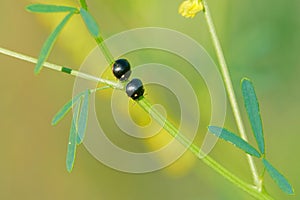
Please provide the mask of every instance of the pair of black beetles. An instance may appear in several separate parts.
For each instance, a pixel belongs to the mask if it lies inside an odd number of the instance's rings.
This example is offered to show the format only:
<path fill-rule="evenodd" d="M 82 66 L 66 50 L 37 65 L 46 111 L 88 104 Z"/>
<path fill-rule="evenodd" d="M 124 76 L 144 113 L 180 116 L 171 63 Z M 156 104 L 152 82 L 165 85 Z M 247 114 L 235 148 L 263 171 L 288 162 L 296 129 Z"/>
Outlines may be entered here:
<path fill-rule="evenodd" d="M 131 70 L 130 63 L 125 59 L 118 59 L 113 63 L 112 70 L 113 73 L 116 78 L 123 82 L 128 80 L 131 74 Z M 144 89 L 142 81 L 139 79 L 134 78 L 131 81 L 127 83 L 126 88 L 126 94 L 134 100 L 138 100 L 143 97 L 144 91 Z"/>

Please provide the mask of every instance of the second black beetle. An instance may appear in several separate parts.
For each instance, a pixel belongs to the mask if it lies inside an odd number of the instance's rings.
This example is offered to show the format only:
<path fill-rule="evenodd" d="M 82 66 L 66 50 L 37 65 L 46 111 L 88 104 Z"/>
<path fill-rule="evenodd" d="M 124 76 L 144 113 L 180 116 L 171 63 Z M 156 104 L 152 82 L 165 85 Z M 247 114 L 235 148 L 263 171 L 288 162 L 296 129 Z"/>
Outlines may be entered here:
<path fill-rule="evenodd" d="M 142 96 L 143 98 L 144 90 L 145 92 L 142 81 L 139 79 L 135 79 L 137 78 L 133 79 L 126 85 L 126 91 L 127 95 L 133 99 L 134 100 L 139 100 Z"/>

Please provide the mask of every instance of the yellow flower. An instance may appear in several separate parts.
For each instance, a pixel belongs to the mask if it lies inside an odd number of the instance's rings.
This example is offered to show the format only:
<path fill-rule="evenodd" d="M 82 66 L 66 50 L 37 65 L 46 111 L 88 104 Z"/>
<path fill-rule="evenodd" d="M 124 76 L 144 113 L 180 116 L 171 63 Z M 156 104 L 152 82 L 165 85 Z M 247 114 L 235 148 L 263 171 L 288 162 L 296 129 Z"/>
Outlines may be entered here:
<path fill-rule="evenodd" d="M 204 9 L 203 5 L 201 0 L 185 0 L 180 6 L 178 12 L 183 16 L 187 18 L 193 18 L 196 14 Z"/>

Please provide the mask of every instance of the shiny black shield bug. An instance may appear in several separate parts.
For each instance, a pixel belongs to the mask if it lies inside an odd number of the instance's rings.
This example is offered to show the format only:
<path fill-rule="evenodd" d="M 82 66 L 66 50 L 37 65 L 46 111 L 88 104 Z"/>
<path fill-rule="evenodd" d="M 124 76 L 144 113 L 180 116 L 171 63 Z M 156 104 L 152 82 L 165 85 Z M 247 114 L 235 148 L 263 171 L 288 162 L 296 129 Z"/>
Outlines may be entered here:
<path fill-rule="evenodd" d="M 139 100 L 142 96 L 143 98 L 144 90 L 145 92 L 142 81 L 139 79 L 135 79 L 137 78 L 133 79 L 126 85 L 126 91 L 127 95 L 133 99 L 134 100 Z"/>
<path fill-rule="evenodd" d="M 119 59 L 114 62 L 112 67 L 112 71 L 115 77 L 121 81 L 127 81 L 131 74 L 131 69 L 130 64 L 127 59 Z"/>

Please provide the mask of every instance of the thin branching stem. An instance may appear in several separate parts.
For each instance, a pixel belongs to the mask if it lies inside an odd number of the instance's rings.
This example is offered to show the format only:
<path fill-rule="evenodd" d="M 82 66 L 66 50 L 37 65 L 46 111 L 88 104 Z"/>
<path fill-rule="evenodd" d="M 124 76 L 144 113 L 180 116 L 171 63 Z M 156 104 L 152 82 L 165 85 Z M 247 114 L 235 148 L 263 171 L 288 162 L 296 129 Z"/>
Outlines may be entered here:
<path fill-rule="evenodd" d="M 236 123 L 240 134 L 242 138 L 246 141 L 248 141 L 245 129 L 243 123 L 241 115 L 239 109 L 235 93 L 233 87 L 229 71 L 226 62 L 221 45 L 218 38 L 212 18 L 210 12 L 208 5 L 206 1 L 207 0 L 202 0 L 204 7 L 204 15 L 209 28 L 209 30 L 213 43 L 219 63 L 221 72 L 226 89 L 233 112 Z M 258 190 L 261 190 L 262 185 L 253 159 L 251 156 L 247 154 L 247 156 L 250 167 L 255 185 L 258 187 Z"/>
<path fill-rule="evenodd" d="M 160 114 L 157 110 L 153 108 L 149 101 L 147 101 L 144 97 L 140 100 L 136 102 L 148 113 L 171 135 L 179 142 L 207 165 L 231 182 L 254 197 L 260 200 L 272 200 L 273 198 L 266 193 L 260 191 L 257 188 L 259 181 L 253 160 L 249 156 L 249 161 L 254 178 L 256 187 L 245 182 L 230 172 L 210 157 L 203 153 L 200 148 L 190 142 L 179 130 Z M 240 133 L 243 139 L 247 139 L 235 95 L 232 85 L 229 73 L 223 53 L 215 29 L 209 10 L 208 6 L 205 0 L 203 0 L 205 11 L 205 17 L 207 21 L 219 62 L 221 70 L 229 98 Z M 51 63 L 45 62 L 44 67 L 58 71 L 68 70 L 69 74 L 89 80 L 103 83 L 113 88 L 123 90 L 125 89 L 122 84 L 97 77 L 57 65 Z M 33 63 L 37 63 L 37 59 L 5 49 L 0 48 L 0 53 Z M 113 63 L 114 59 L 111 53 L 104 43 L 101 35 L 95 39 L 109 64 Z M 80 0 L 81 6 L 87 9 L 87 6 L 85 0 Z"/>
<path fill-rule="evenodd" d="M 110 51 L 104 42 L 103 36 L 102 36 L 100 32 L 99 33 L 98 37 L 94 37 L 95 40 L 98 46 L 101 50 L 105 57 L 105 58 L 109 65 L 112 65 L 114 62 L 114 58 L 111 53 Z M 83 9 L 88 10 L 88 8 L 87 4 L 85 0 L 80 0 L 80 4 Z"/>
<path fill-rule="evenodd" d="M 123 90 L 124 88 L 123 84 L 105 79 L 104 79 L 97 77 L 72 69 L 68 68 L 70 71 L 70 73 L 69 74 L 74 76 L 79 77 L 84 79 L 101 83 L 108 85 L 113 88 Z M 36 64 L 37 63 L 37 59 L 26 55 L 5 49 L 0 47 L 0 53 L 22 60 L 32 63 Z M 47 62 L 44 62 L 43 66 L 50 69 L 61 72 L 64 67 L 59 65 Z"/>
<path fill-rule="evenodd" d="M 110 66 L 111 65 L 114 63 L 114 58 L 108 48 L 104 42 L 104 41 L 101 35 L 99 34 L 100 35 L 96 38 L 95 39 L 95 40 L 97 43 L 99 47 L 103 53 L 106 59 Z"/>
<path fill-rule="evenodd" d="M 272 200 L 273 198 L 267 194 L 259 192 L 254 186 L 247 183 L 242 180 L 230 172 L 212 158 L 208 156 L 204 156 L 204 153 L 197 146 L 193 144 L 181 133 L 179 131 L 175 126 L 161 115 L 157 110 L 153 108 L 149 101 L 145 98 L 140 99 L 142 100 L 137 101 L 138 105 L 148 113 L 171 135 L 179 142 L 185 147 L 191 151 L 197 158 L 201 160 L 207 165 L 231 182 L 252 196 L 260 200 Z M 106 84 L 111 87 L 116 89 L 123 90 L 123 86 L 121 87 L 118 83 L 92 76 L 88 74 L 83 74 L 85 75 L 80 77 L 85 79 Z M 33 63 L 36 63 L 37 59 L 18 53 L 6 49 L 0 48 L 0 53 L 26 61 Z M 45 62 L 44 66 L 50 69 L 52 69 L 57 71 L 61 71 L 62 66 L 56 65 L 51 63 Z M 97 90 L 97 89 L 90 91 L 93 92 Z M 82 72 L 75 71 L 80 74 Z"/>

